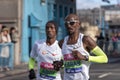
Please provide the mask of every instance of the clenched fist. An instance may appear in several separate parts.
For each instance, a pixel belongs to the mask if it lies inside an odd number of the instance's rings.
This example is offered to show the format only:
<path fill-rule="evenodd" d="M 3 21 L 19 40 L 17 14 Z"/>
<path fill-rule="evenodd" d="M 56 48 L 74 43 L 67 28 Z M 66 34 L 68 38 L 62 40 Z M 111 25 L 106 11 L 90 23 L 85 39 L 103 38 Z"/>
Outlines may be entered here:
<path fill-rule="evenodd" d="M 80 51 L 75 50 L 73 52 L 72 50 L 72 55 L 76 58 L 82 60 L 86 60 L 86 57 L 79 52 Z"/>
<path fill-rule="evenodd" d="M 58 71 L 59 71 L 63 64 L 63 60 L 59 61 L 54 61 L 53 64 L 55 70 Z"/>

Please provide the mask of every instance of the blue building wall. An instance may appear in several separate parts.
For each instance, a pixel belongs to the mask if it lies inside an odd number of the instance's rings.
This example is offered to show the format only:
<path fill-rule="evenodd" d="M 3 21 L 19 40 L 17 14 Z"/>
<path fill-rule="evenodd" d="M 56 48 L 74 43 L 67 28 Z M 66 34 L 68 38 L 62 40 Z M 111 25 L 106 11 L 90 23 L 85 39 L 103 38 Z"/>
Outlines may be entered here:
<path fill-rule="evenodd" d="M 61 39 L 65 36 L 66 32 L 66 31 L 64 27 L 64 18 L 67 14 L 71 13 L 75 12 L 76 6 L 75 8 L 75 4 L 71 5 L 72 4 L 61 4 L 60 2 L 65 0 L 45 0 L 45 4 L 43 5 L 41 4 L 41 0 L 23 0 L 23 12 L 22 29 L 22 34 L 21 55 L 21 61 L 24 62 L 28 62 L 29 58 L 29 54 L 32 47 L 35 41 L 39 39 L 43 39 L 47 38 L 45 36 L 45 25 L 48 20 L 54 20 L 58 23 L 60 30 L 59 28 L 58 36 L 60 36 L 56 38 L 59 40 Z M 68 2 L 72 0 L 67 0 L 67 2 Z M 71 8 L 73 9 L 72 12 L 71 12 Z M 66 13 L 66 9 L 68 10 Z M 60 7 L 61 5 L 62 7 L 62 8 Z"/>

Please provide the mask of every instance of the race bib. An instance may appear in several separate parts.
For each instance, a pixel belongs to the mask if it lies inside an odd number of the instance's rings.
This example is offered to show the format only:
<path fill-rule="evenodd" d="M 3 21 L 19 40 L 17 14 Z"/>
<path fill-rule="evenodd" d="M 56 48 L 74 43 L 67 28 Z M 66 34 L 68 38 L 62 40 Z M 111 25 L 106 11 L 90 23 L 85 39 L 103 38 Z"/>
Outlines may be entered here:
<path fill-rule="evenodd" d="M 81 62 L 79 59 L 75 58 L 74 58 L 72 54 L 65 54 L 64 57 L 64 64 L 66 73 L 77 73 L 82 71 L 82 67 Z"/>
<path fill-rule="evenodd" d="M 53 65 L 51 63 L 41 62 L 40 67 L 40 77 L 47 79 L 55 79 L 56 77 L 57 71 L 55 71 Z"/>

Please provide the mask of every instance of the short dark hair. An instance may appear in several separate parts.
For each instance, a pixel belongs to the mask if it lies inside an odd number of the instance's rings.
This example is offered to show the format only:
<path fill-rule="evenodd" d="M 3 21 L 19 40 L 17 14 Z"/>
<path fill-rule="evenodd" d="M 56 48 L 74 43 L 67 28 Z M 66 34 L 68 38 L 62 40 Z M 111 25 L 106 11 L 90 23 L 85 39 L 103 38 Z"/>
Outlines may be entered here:
<path fill-rule="evenodd" d="M 10 34 L 12 30 L 16 30 L 16 28 L 15 27 L 11 27 L 10 30 Z"/>
<path fill-rule="evenodd" d="M 57 35 L 58 31 L 58 27 L 57 23 L 53 20 L 51 20 L 47 22 L 46 25 L 49 23 L 50 23 L 54 24 L 56 32 Z"/>
<path fill-rule="evenodd" d="M 2 25 L 2 29 L 7 28 L 7 27 L 8 26 Z"/>

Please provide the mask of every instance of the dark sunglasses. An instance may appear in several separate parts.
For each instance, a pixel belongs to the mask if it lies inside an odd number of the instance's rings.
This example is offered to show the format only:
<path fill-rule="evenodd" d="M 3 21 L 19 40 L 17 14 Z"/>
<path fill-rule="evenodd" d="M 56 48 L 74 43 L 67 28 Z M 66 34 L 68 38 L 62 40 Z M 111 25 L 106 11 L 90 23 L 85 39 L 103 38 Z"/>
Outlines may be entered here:
<path fill-rule="evenodd" d="M 73 25 L 77 22 L 79 22 L 75 20 L 73 21 L 67 21 L 66 20 L 65 25 L 69 25 L 68 24 L 72 26 Z"/>

